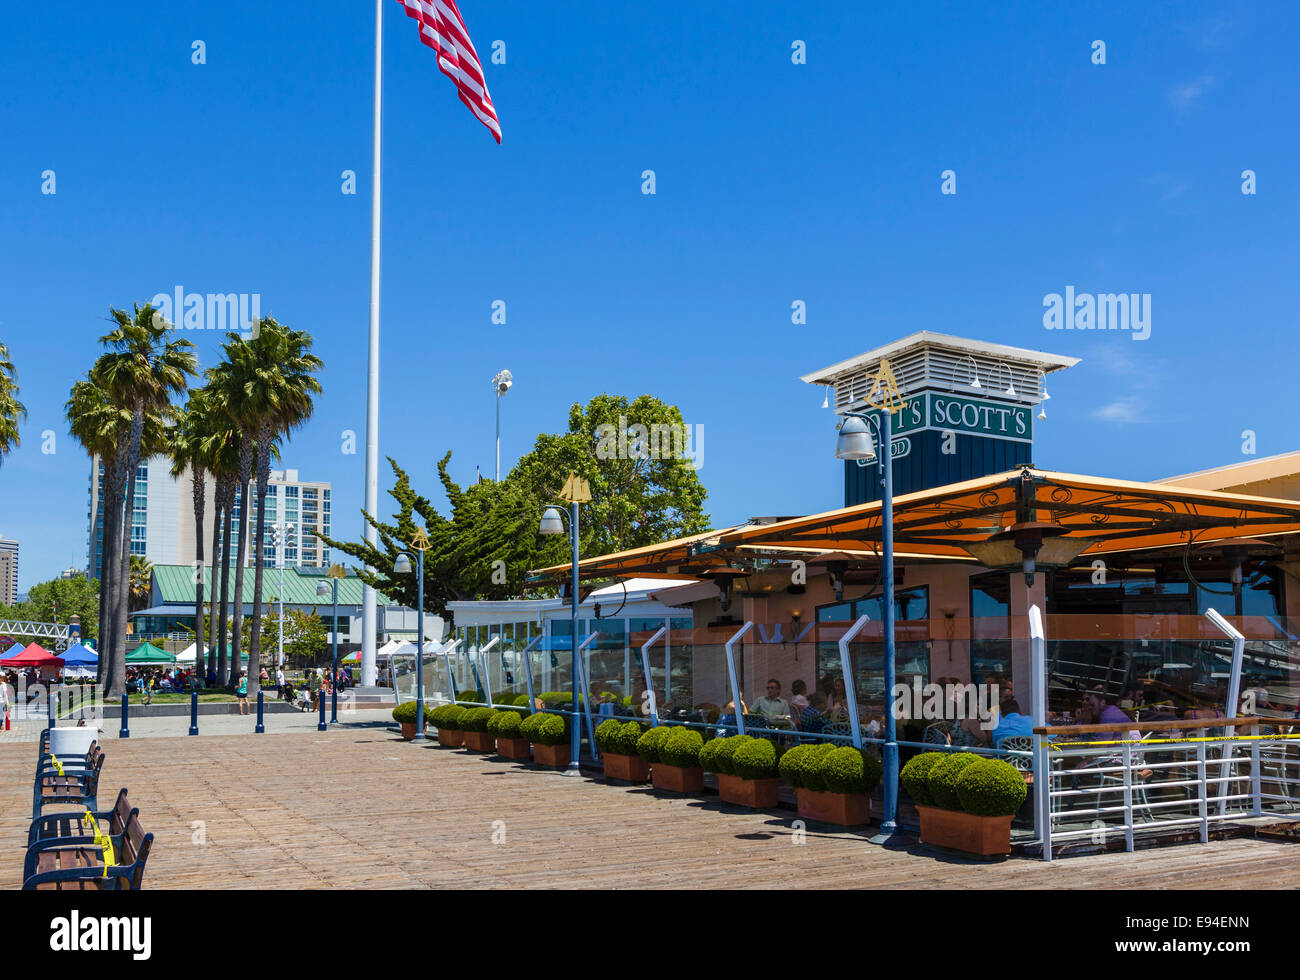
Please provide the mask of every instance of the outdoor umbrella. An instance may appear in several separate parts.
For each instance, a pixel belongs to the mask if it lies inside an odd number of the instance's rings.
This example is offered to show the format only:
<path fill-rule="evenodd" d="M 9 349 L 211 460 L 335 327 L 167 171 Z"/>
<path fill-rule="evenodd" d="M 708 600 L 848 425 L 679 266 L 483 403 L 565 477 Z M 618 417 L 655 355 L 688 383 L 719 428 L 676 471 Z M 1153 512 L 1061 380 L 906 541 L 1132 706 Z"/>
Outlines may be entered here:
<path fill-rule="evenodd" d="M 148 643 L 144 643 L 133 651 L 126 655 L 125 662 L 129 665 L 149 665 L 172 664 L 176 663 L 176 657 L 157 648 Z"/>

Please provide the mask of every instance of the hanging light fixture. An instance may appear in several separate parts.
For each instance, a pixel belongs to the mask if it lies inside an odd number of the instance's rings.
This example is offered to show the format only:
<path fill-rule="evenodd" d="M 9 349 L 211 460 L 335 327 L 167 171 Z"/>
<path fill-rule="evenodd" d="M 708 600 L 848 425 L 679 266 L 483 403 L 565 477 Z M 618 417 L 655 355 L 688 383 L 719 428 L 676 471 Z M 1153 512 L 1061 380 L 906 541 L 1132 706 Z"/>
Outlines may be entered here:
<path fill-rule="evenodd" d="M 971 362 L 972 369 L 970 374 L 974 377 L 969 386 L 973 389 L 980 390 L 982 387 L 978 377 L 978 366 L 973 356 L 967 354 L 967 357 Z"/>
<path fill-rule="evenodd" d="M 1050 394 L 1046 391 L 1045 372 L 1040 371 L 1039 386 L 1042 392 L 1040 400 L 1040 411 L 1037 417 L 1040 420 L 1046 420 L 1045 405 L 1045 401 L 1050 399 Z"/>
<path fill-rule="evenodd" d="M 825 386 L 824 389 L 825 391 L 823 403 L 821 407 L 824 409 L 829 407 L 829 386 Z"/>
<path fill-rule="evenodd" d="M 1014 377 L 1013 372 L 1010 366 L 1003 363 L 1002 366 L 1006 367 L 1008 373 L 1009 381 L 1008 389 L 1004 393 L 1007 397 L 1012 398 L 1018 397 L 1017 393 L 1014 387 Z"/>

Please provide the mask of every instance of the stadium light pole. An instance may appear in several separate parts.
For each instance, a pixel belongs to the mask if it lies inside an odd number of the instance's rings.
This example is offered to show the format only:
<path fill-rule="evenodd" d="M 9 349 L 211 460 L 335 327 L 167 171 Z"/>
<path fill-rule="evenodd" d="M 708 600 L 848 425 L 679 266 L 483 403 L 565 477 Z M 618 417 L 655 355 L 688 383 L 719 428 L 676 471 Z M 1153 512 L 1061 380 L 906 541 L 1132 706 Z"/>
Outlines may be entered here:
<path fill-rule="evenodd" d="M 496 374 L 492 380 L 493 387 L 496 395 L 496 452 L 495 481 L 500 483 L 500 435 L 501 399 L 513 384 L 512 373 L 508 370 L 502 370 Z"/>

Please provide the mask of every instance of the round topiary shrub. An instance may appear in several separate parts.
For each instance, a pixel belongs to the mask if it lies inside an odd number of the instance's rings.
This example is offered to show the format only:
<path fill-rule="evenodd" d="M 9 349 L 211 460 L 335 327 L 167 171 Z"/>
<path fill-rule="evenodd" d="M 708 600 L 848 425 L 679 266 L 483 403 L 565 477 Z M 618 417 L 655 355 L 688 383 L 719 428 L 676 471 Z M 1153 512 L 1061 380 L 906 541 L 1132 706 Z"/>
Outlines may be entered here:
<path fill-rule="evenodd" d="M 840 746 L 818 756 L 820 775 L 827 791 L 844 794 L 870 794 L 878 784 L 883 773 L 882 764 L 874 753 L 849 746 Z"/>
<path fill-rule="evenodd" d="M 821 767 L 823 757 L 837 747 L 834 743 L 803 743 L 790 749 L 781 756 L 778 765 L 781 776 L 794 788 L 820 792 L 826 789 Z"/>
<path fill-rule="evenodd" d="M 497 738 L 508 739 L 519 738 L 523 716 L 517 711 L 509 709 L 495 711 L 487 726 L 487 731 Z"/>
<path fill-rule="evenodd" d="M 976 764 L 968 765 L 959 772 L 955 780 L 955 789 L 962 810 L 968 813 L 983 816 L 1013 816 L 1027 798 L 1027 787 L 1023 775 L 1013 766 L 1001 760 L 982 759 Z"/>
<path fill-rule="evenodd" d="M 413 700 L 404 702 L 396 706 L 392 711 L 392 718 L 399 723 L 414 724 L 417 718 L 417 703 Z M 426 720 L 429 719 L 433 712 L 426 704 L 425 709 Z"/>
<path fill-rule="evenodd" d="M 462 706 L 471 708 L 485 703 L 486 699 L 482 691 L 478 690 L 468 691 L 457 691 L 456 702 Z"/>
<path fill-rule="evenodd" d="M 483 733 L 487 731 L 487 725 L 495 713 L 494 709 L 486 707 L 476 707 L 465 710 L 460 720 L 461 728 L 466 731 Z"/>
<path fill-rule="evenodd" d="M 448 704 L 435 709 L 433 721 L 438 729 L 451 731 L 462 729 L 461 720 L 467 709 L 455 704 Z"/>
<path fill-rule="evenodd" d="M 520 728 L 521 735 L 533 743 L 554 746 L 566 744 L 568 738 L 567 720 L 564 716 L 542 712 L 538 712 L 525 719 Z"/>
<path fill-rule="evenodd" d="M 621 731 L 621 724 L 612 718 L 602 722 L 596 727 L 594 735 L 596 743 L 601 752 L 606 754 L 613 753 L 617 754 L 619 750 L 614 747 L 615 740 L 619 738 Z"/>
<path fill-rule="evenodd" d="M 660 761 L 660 746 L 671 730 L 668 726 L 659 726 L 647 730 L 639 736 L 636 745 L 636 750 L 639 755 L 648 762 L 655 763 Z"/>
<path fill-rule="evenodd" d="M 518 695 L 514 699 L 513 704 L 518 707 L 523 707 L 531 710 L 532 704 L 527 693 Z"/>
<path fill-rule="evenodd" d="M 734 735 L 729 737 L 715 738 L 704 744 L 699 755 L 699 766 L 707 771 L 729 775 L 735 775 L 732 766 L 733 755 L 739 747 L 753 740 L 753 736 L 743 735 Z"/>
<path fill-rule="evenodd" d="M 682 727 L 674 727 L 659 745 L 659 756 L 661 762 L 682 768 L 698 768 L 698 757 L 704 743 L 702 735 L 693 729 Z"/>
<path fill-rule="evenodd" d="M 948 757 L 947 753 L 933 752 L 924 752 L 914 757 L 905 764 L 900 773 L 900 782 L 915 804 L 935 806 L 928 784 L 929 774 L 933 768 Z"/>
<path fill-rule="evenodd" d="M 617 754 L 628 756 L 637 756 L 637 742 L 646 728 L 635 720 L 621 723 L 611 751 Z"/>
<path fill-rule="evenodd" d="M 955 753 L 942 760 L 931 769 L 927 783 L 934 805 L 949 810 L 961 810 L 961 804 L 956 791 L 956 780 L 965 768 L 981 761 L 979 756 L 972 753 Z"/>
<path fill-rule="evenodd" d="M 778 775 L 778 763 L 775 745 L 770 740 L 754 738 L 738 745 L 733 751 L 729 760 L 730 774 L 746 780 L 753 780 L 773 778 Z"/>

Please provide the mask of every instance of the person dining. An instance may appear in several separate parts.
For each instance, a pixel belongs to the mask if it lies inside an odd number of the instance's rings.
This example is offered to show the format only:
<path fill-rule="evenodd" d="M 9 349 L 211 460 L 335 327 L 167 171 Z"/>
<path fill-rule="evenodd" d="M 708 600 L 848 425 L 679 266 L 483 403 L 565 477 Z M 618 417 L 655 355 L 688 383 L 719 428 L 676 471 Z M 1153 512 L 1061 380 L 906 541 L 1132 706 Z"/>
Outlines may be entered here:
<path fill-rule="evenodd" d="M 824 712 L 826 705 L 826 696 L 820 691 L 814 691 L 808 697 L 809 704 L 801 712 L 798 719 L 798 726 L 801 731 L 812 733 L 820 733 L 825 730 L 826 720 Z"/>
<path fill-rule="evenodd" d="M 781 718 L 788 719 L 791 714 L 790 704 L 780 696 L 781 690 L 781 683 L 775 678 L 769 678 L 766 687 L 766 695 L 757 699 L 753 704 L 753 711 L 764 716 L 769 723 Z"/>
<path fill-rule="evenodd" d="M 1007 698 L 999 705 L 999 718 L 998 723 L 992 730 L 991 737 L 994 748 L 1000 748 L 1002 740 L 1011 737 L 1032 735 L 1033 723 L 1031 717 L 1020 713 L 1020 707 L 1014 698 Z"/>
<path fill-rule="evenodd" d="M 1102 687 L 1096 687 L 1085 696 L 1083 706 L 1088 722 L 1092 724 L 1116 724 L 1116 730 L 1095 733 L 1088 736 L 1089 740 L 1101 742 L 1139 739 L 1141 734 L 1123 726 L 1133 724 L 1133 719 L 1112 702 Z"/>

